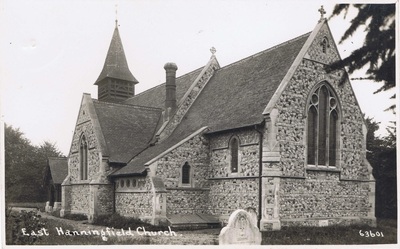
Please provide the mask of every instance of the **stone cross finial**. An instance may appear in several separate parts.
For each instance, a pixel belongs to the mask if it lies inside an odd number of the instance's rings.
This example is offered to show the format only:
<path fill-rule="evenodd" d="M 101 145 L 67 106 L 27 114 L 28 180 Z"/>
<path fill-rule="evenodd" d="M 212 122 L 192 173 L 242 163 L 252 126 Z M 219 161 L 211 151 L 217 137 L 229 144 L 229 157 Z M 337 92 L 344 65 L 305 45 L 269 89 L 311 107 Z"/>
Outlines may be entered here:
<path fill-rule="evenodd" d="M 210 50 L 210 51 L 212 54 L 212 56 L 215 56 L 216 51 L 215 47 L 212 47 Z"/>
<path fill-rule="evenodd" d="M 326 14 L 326 12 L 323 7 L 323 6 L 322 4 L 320 9 L 317 10 L 321 13 L 319 14 L 321 14 L 320 21 L 324 19 L 324 14 Z"/>

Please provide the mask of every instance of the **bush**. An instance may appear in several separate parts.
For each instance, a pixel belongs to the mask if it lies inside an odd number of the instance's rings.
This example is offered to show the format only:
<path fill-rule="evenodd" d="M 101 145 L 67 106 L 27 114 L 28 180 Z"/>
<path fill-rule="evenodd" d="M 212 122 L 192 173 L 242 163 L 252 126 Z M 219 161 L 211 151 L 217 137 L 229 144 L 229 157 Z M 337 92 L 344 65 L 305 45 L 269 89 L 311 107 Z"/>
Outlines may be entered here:
<path fill-rule="evenodd" d="M 87 216 L 84 214 L 75 214 L 67 213 L 63 218 L 71 220 L 79 221 L 88 220 Z"/>
<path fill-rule="evenodd" d="M 29 236 L 23 234 L 22 229 L 25 229 L 25 234 L 31 234 L 31 231 L 37 232 L 43 228 L 44 228 L 45 224 L 42 220 L 40 215 L 33 211 L 26 212 L 24 210 L 20 212 L 13 212 L 10 207 L 6 212 L 6 228 L 7 232 L 6 239 L 6 243 L 10 245 L 33 245 L 42 237 L 38 234 L 33 234 Z"/>
<path fill-rule="evenodd" d="M 131 217 L 125 217 L 120 215 L 116 213 L 109 215 L 101 215 L 95 218 L 93 222 L 94 225 L 98 225 L 116 228 L 117 229 L 127 228 L 129 227 L 134 228 L 139 227 L 143 227 L 147 230 L 151 230 L 168 229 L 166 226 L 155 226 L 145 222 L 137 218 Z"/>

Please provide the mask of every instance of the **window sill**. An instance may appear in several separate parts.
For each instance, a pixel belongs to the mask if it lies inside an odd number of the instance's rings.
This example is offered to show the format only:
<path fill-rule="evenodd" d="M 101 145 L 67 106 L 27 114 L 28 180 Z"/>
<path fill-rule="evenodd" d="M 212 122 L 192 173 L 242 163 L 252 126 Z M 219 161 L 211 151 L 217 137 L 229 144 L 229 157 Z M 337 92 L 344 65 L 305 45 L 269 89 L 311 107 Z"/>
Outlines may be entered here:
<path fill-rule="evenodd" d="M 307 165 L 306 168 L 307 171 L 319 171 L 336 172 L 341 172 L 341 170 L 336 167 L 330 166 L 321 166 Z"/>

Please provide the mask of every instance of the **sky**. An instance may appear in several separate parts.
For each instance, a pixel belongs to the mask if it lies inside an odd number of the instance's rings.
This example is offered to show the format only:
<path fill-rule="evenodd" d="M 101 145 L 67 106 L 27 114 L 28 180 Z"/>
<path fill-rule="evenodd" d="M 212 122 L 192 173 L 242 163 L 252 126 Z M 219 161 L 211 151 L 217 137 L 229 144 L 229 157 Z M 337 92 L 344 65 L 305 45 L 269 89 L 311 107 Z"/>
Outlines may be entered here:
<path fill-rule="evenodd" d="M 302 1 L 240 0 L 220 1 L 168 0 L 125 1 L 119 0 L 85 1 L 63 0 L 2 0 L 0 4 L 0 38 L 1 120 L 7 124 L 20 129 L 35 146 L 45 141 L 54 142 L 64 155 L 68 155 L 72 138 L 83 93 L 90 93 L 93 98 L 97 98 L 97 87 L 93 85 L 102 70 L 115 25 L 115 19 L 118 19 L 119 29 L 129 67 L 135 77 L 140 82 L 136 86 L 136 94 L 166 81 L 163 66 L 166 62 L 175 62 L 178 66 L 177 76 L 185 74 L 205 65 L 211 56 L 210 47 L 216 47 L 216 55 L 221 67 L 313 30 L 321 16 L 318 10 L 323 4 L 328 16 L 332 13 L 335 2 L 314 0 Z M 388 99 L 395 91 L 372 94 L 382 84 L 353 80 L 352 85 L 363 112 L 381 123 L 379 134 L 385 135 L 385 126 L 396 119 L 394 113 L 383 111 L 394 102 Z M 342 59 L 362 44 L 365 33 L 361 29 L 348 41 L 337 46 Z M 344 20 L 342 15 L 329 20 L 329 24 L 336 43 L 339 39 L 349 25 L 350 18 L 353 12 Z"/>

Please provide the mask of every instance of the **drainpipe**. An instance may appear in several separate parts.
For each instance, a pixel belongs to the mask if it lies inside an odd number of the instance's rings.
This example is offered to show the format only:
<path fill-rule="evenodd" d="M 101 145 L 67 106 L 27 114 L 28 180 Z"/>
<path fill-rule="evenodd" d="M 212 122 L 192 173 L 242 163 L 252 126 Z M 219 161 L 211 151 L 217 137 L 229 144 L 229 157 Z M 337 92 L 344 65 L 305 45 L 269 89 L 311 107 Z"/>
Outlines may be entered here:
<path fill-rule="evenodd" d="M 260 223 L 262 217 L 261 213 L 262 215 L 262 161 L 263 143 L 263 132 L 257 129 L 257 125 L 254 126 L 255 131 L 259 133 L 259 197 L 258 216 L 257 225 L 261 230 Z"/>

